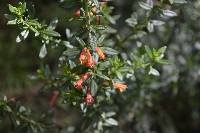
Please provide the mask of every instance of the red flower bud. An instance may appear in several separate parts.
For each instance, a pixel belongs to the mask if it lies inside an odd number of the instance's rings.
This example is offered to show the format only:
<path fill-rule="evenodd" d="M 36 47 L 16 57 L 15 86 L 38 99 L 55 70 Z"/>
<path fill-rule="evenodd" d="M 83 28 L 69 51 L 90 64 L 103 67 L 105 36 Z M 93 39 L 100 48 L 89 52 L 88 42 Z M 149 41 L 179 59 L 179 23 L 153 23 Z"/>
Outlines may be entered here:
<path fill-rule="evenodd" d="M 91 96 L 91 91 L 88 87 L 87 93 L 85 99 L 85 103 L 88 105 L 92 105 L 94 103 L 94 99 L 92 95 Z"/>
<path fill-rule="evenodd" d="M 74 16 L 79 17 L 80 17 L 80 12 L 81 14 L 80 9 L 79 9 L 75 11 Z"/>
<path fill-rule="evenodd" d="M 96 46 L 96 51 L 100 59 L 104 60 L 105 59 L 105 55 L 101 48 L 97 47 Z"/>

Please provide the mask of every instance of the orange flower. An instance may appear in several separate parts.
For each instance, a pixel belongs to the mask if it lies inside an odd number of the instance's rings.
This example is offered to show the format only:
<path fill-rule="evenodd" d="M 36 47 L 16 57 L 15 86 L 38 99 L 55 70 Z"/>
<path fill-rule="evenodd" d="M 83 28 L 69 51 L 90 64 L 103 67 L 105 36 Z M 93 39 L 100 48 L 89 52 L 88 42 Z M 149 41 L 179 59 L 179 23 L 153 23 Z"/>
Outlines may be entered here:
<path fill-rule="evenodd" d="M 84 81 L 81 79 L 79 79 L 74 85 L 74 87 L 80 90 L 82 89 L 82 85 Z"/>
<path fill-rule="evenodd" d="M 97 47 L 96 46 L 96 51 L 100 59 L 104 60 L 105 59 L 105 55 L 101 48 Z"/>
<path fill-rule="evenodd" d="M 87 72 L 81 76 L 81 79 L 85 80 L 84 81 L 90 77 L 92 75 L 88 72 Z"/>
<path fill-rule="evenodd" d="M 121 92 L 123 92 L 127 87 L 128 86 L 122 83 L 114 83 L 113 85 L 115 89 L 116 89 Z"/>
<path fill-rule="evenodd" d="M 91 91 L 89 87 L 87 90 L 87 93 L 85 99 L 85 103 L 88 105 L 92 105 L 94 103 L 94 99 L 92 95 L 91 96 Z"/>
<path fill-rule="evenodd" d="M 95 63 L 93 60 L 92 56 L 89 50 L 90 49 L 84 48 L 81 53 L 79 59 L 81 64 L 86 65 L 88 67 L 93 68 Z"/>
<path fill-rule="evenodd" d="M 82 89 L 83 82 L 88 79 L 91 74 L 88 72 L 84 74 L 83 74 L 79 80 L 74 84 L 74 87 L 80 90 Z"/>

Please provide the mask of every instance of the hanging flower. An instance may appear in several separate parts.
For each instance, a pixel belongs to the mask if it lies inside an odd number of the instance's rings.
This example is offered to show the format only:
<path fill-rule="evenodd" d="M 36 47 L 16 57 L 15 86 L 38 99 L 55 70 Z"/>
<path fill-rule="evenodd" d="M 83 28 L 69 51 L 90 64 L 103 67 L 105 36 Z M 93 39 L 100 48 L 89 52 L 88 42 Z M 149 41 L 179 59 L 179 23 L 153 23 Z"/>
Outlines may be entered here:
<path fill-rule="evenodd" d="M 82 89 L 83 80 L 81 79 L 79 79 L 74 85 L 74 87 L 80 90 Z"/>
<path fill-rule="evenodd" d="M 114 88 L 121 92 L 123 92 L 127 87 L 128 86 L 122 83 L 113 83 Z"/>
<path fill-rule="evenodd" d="M 89 50 L 90 49 L 84 48 L 81 53 L 79 59 L 81 64 L 82 64 L 88 67 L 93 68 L 95 63 Z"/>
<path fill-rule="evenodd" d="M 80 90 L 82 89 L 83 82 L 88 79 L 91 74 L 88 72 L 84 74 L 83 74 L 80 79 L 76 82 L 75 81 L 74 87 Z"/>
<path fill-rule="evenodd" d="M 85 103 L 88 105 L 92 105 L 94 103 L 94 99 L 91 93 L 91 89 L 89 88 L 88 87 L 87 92 L 85 99 Z"/>
<path fill-rule="evenodd" d="M 105 55 L 101 48 L 97 47 L 96 46 L 96 51 L 100 59 L 104 60 L 105 59 Z"/>

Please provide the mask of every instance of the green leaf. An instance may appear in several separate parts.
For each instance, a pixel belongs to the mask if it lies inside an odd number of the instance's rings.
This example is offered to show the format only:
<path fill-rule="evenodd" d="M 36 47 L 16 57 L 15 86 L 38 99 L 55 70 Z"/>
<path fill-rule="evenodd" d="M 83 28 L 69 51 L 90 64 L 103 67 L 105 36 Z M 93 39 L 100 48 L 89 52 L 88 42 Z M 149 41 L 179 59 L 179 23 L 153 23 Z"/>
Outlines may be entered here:
<path fill-rule="evenodd" d="M 8 7 L 9 5 L 9 11 L 12 13 L 16 13 L 17 12 L 17 8 L 9 4 Z"/>
<path fill-rule="evenodd" d="M 21 14 L 25 13 L 26 9 L 26 3 L 24 1 L 24 3 L 20 5 L 20 14 Z"/>
<path fill-rule="evenodd" d="M 13 20 L 11 20 L 7 22 L 7 25 L 15 25 L 17 23 L 17 19 Z"/>
<path fill-rule="evenodd" d="M 162 46 L 164 47 L 159 48 L 157 52 L 159 53 L 157 54 L 164 54 L 167 48 L 167 46 Z"/>
<path fill-rule="evenodd" d="M 106 80 L 110 80 L 110 78 L 102 74 L 98 73 L 95 75 L 101 78 Z"/>
<path fill-rule="evenodd" d="M 160 75 L 159 71 L 158 71 L 151 66 L 150 65 L 150 69 L 148 74 L 150 75 L 159 76 L 160 76 Z"/>
<path fill-rule="evenodd" d="M 118 125 L 118 121 L 116 121 L 116 120 L 112 118 L 107 118 L 109 119 L 105 119 L 105 122 L 111 126 L 117 126 Z"/>
<path fill-rule="evenodd" d="M 153 23 L 149 22 L 148 21 L 147 28 L 150 33 L 154 31 L 154 27 Z"/>
<path fill-rule="evenodd" d="M 166 65 L 171 64 L 171 62 L 167 60 L 162 59 L 157 61 L 157 62 L 161 64 Z"/>
<path fill-rule="evenodd" d="M 126 19 L 126 23 L 131 27 L 135 27 L 138 23 L 138 21 L 137 14 L 135 13 L 133 13 L 130 18 Z"/>
<path fill-rule="evenodd" d="M 165 24 L 165 22 L 158 20 L 153 20 L 150 22 L 152 22 L 154 26 L 159 26 Z"/>
<path fill-rule="evenodd" d="M 40 50 L 39 56 L 40 58 L 44 58 L 47 54 L 47 52 L 46 45 L 44 43 Z"/>
<path fill-rule="evenodd" d="M 76 55 L 80 54 L 80 49 L 74 48 L 69 48 L 71 49 L 67 49 L 67 50 L 63 52 L 63 55 L 65 55 L 69 57 L 78 56 Z"/>
<path fill-rule="evenodd" d="M 16 17 L 13 15 L 8 14 L 4 14 L 5 18 L 9 20 L 15 20 Z"/>
<path fill-rule="evenodd" d="M 69 43 L 71 42 L 66 41 L 62 41 L 62 43 L 65 47 L 70 48 L 74 48 L 74 46 Z"/>
<path fill-rule="evenodd" d="M 177 16 L 176 12 L 169 10 L 163 10 L 163 15 L 170 17 L 174 17 Z"/>
<path fill-rule="evenodd" d="M 96 83 L 92 78 L 91 83 L 91 92 L 92 96 L 95 96 L 96 95 L 98 86 L 97 85 Z"/>
<path fill-rule="evenodd" d="M 123 80 L 123 77 L 121 72 L 117 71 L 116 70 L 117 77 L 121 80 Z"/>
<path fill-rule="evenodd" d="M 150 10 L 154 7 L 153 6 L 147 3 L 141 2 L 139 2 L 140 7 L 141 7 L 146 10 Z"/>
<path fill-rule="evenodd" d="M 117 55 L 119 52 L 111 48 L 107 47 L 102 47 L 102 49 L 106 54 L 111 55 Z"/>
<path fill-rule="evenodd" d="M 184 4 L 188 2 L 185 0 L 173 0 L 175 4 L 176 3 L 179 4 Z"/>
<path fill-rule="evenodd" d="M 50 29 L 47 29 L 41 32 L 43 33 L 50 36 L 56 37 L 60 37 L 61 35 L 57 32 Z"/>
<path fill-rule="evenodd" d="M 85 43 L 81 38 L 77 37 L 76 38 L 76 39 L 82 47 L 85 47 L 87 45 Z"/>
<path fill-rule="evenodd" d="M 98 64 L 98 70 L 104 70 L 110 66 L 110 62 L 109 61 L 105 61 Z"/>
<path fill-rule="evenodd" d="M 150 48 L 148 47 L 150 46 L 145 45 L 145 50 L 150 58 L 153 58 L 153 54 Z"/>
<path fill-rule="evenodd" d="M 98 42 L 99 44 L 103 42 L 106 36 L 104 35 L 100 35 L 102 36 L 98 38 Z"/>
<path fill-rule="evenodd" d="M 18 43 L 24 40 L 28 37 L 29 31 L 30 30 L 25 30 L 23 31 L 17 36 L 16 41 Z"/>

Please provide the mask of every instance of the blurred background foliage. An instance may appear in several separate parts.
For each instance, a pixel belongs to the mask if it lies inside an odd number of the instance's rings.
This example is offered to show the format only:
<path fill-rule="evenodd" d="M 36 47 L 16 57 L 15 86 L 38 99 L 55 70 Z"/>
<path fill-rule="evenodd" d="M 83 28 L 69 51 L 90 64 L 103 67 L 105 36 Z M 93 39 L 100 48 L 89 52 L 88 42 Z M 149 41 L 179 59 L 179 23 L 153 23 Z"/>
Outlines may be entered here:
<path fill-rule="evenodd" d="M 182 5 L 183 7 L 177 11 L 178 17 L 169 20 L 165 25 L 158 28 L 152 33 L 142 38 L 141 42 L 152 47 L 160 47 L 161 44 L 167 46 L 167 57 L 172 64 L 158 68 L 161 72 L 161 76 L 156 78 L 135 73 L 136 79 L 132 86 L 133 89 L 115 97 L 114 100 L 114 108 L 117 113 L 117 120 L 119 120 L 119 126 L 111 128 L 106 132 L 123 132 L 130 133 L 134 132 L 141 133 L 200 133 L 200 43 L 200 0 L 188 0 L 187 4 Z M 7 12 L 7 4 L 12 1 L 1 0 L 0 7 L 0 86 L 1 96 L 7 95 L 9 98 L 13 98 L 31 109 L 33 114 L 32 117 L 42 123 L 49 125 L 46 132 L 59 133 L 73 131 L 75 126 L 81 123 L 82 117 L 80 111 L 61 104 L 62 102 L 58 100 L 58 108 L 51 108 L 48 104 L 48 100 L 52 94 L 48 92 L 44 92 L 39 90 L 42 86 L 40 81 L 33 80 L 38 68 L 48 63 L 52 70 L 56 69 L 57 56 L 56 51 L 51 51 L 47 59 L 41 61 L 38 57 L 39 49 L 41 45 L 38 41 L 30 38 L 20 44 L 16 44 L 15 39 L 18 33 L 12 26 L 7 26 L 3 14 Z M 67 23 L 67 19 L 71 17 L 73 12 L 60 7 L 57 1 L 53 0 L 30 0 L 29 2 L 34 4 L 36 8 L 36 13 L 40 20 L 44 20 L 48 23 L 53 17 L 58 17 L 59 23 L 57 30 L 64 35 L 66 26 L 71 29 L 76 29 L 78 24 Z M 117 27 L 122 35 L 127 35 L 127 27 L 124 21 L 131 16 L 132 11 L 139 11 L 138 0 L 116 0 L 110 3 L 115 7 L 113 14 L 118 14 L 122 17 L 117 21 Z M 4 124 L 0 126 L 0 132 L 5 133 L 21 132 L 25 129 L 19 129 L 11 128 L 9 122 L 6 118 L 2 120 Z M 131 40 L 121 47 L 126 49 L 137 46 L 139 40 Z M 176 10 L 175 5 L 172 9 Z M 90 128 L 86 131 L 89 132 Z"/>

